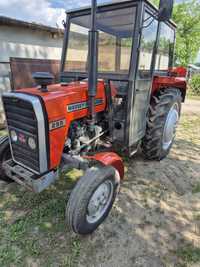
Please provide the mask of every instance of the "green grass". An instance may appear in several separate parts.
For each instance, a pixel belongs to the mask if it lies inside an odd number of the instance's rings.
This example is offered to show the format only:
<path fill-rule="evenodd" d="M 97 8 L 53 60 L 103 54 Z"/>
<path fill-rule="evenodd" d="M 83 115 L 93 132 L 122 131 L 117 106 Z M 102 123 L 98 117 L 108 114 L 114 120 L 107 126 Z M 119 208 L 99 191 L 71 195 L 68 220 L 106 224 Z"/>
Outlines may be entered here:
<path fill-rule="evenodd" d="M 71 189 L 81 173 L 74 170 L 67 174 L 62 174 L 59 181 L 56 184 L 40 194 L 34 194 L 15 184 L 10 184 L 8 192 L 0 193 L 0 266 L 4 267 L 13 266 L 27 266 L 27 260 L 35 261 L 39 262 L 39 266 L 55 266 L 72 267 L 77 266 L 81 248 L 81 242 L 78 237 L 74 238 L 69 232 L 65 224 L 65 203 Z"/>
<path fill-rule="evenodd" d="M 188 94 L 187 98 L 193 100 L 200 100 L 200 96 L 196 95 Z"/>
<path fill-rule="evenodd" d="M 184 113 L 181 117 L 181 122 L 179 126 L 179 131 L 178 131 L 176 140 L 180 139 L 184 142 L 182 143 L 191 143 L 190 146 L 192 146 L 196 147 L 197 150 L 200 145 L 200 140 L 199 136 L 200 126 L 200 116 L 196 115 L 184 115 Z"/>
<path fill-rule="evenodd" d="M 7 130 L 0 130 L 0 136 L 8 135 L 7 134 Z"/>
<path fill-rule="evenodd" d="M 0 267 L 19 266 L 27 266 L 27 260 L 35 261 L 39 262 L 39 266 L 49 267 L 52 266 L 74 267 L 78 265 L 78 261 L 81 249 L 81 243 L 78 238 L 74 238 L 65 225 L 65 204 L 71 190 L 75 184 L 78 178 L 82 175 L 81 171 L 73 170 L 67 173 L 61 173 L 58 182 L 47 190 L 39 194 L 35 194 L 14 183 L 9 185 L 9 188 L 7 192 L 0 191 Z M 0 136 L 6 134 L 6 131 L 0 131 Z"/>
<path fill-rule="evenodd" d="M 193 187 L 192 192 L 193 194 L 198 193 L 200 192 L 200 183 L 197 184 Z"/>
<path fill-rule="evenodd" d="M 8 266 L 14 262 L 19 263 L 18 259 L 16 258 L 17 254 L 16 251 L 15 251 L 11 248 L 7 246 L 3 247 L 0 247 L 0 262 L 1 266 Z"/>
<path fill-rule="evenodd" d="M 177 255 L 185 264 L 192 263 L 200 263 L 200 248 L 196 247 L 195 248 L 192 244 L 188 245 L 184 247 L 178 249 L 176 255 L 177 253 Z"/>

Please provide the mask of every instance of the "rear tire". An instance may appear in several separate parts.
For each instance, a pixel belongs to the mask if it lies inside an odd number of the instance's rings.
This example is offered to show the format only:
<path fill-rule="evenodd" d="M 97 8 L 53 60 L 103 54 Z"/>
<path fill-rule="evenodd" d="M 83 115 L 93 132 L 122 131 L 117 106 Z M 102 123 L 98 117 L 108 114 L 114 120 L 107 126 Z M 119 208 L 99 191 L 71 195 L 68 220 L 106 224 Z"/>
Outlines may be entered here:
<path fill-rule="evenodd" d="M 14 181 L 10 179 L 5 173 L 5 172 L 2 167 L 3 163 L 8 160 L 11 159 L 11 154 L 9 142 L 8 136 L 3 136 L 1 137 L 0 138 L 0 180 L 2 180 L 8 182 L 12 182 Z"/>
<path fill-rule="evenodd" d="M 85 175 L 81 177 L 72 192 L 68 201 L 66 209 L 66 220 L 67 224 L 72 231 L 78 234 L 84 235 L 89 234 L 96 230 L 99 225 L 105 220 L 109 213 L 112 207 L 119 189 L 120 181 L 119 174 L 113 167 L 109 166 L 102 167 L 94 167 L 86 171 Z"/>
<path fill-rule="evenodd" d="M 151 101 L 148 117 L 147 125 L 146 134 L 142 142 L 142 149 L 144 154 L 147 159 L 152 160 L 161 160 L 165 158 L 169 153 L 174 142 L 177 127 L 180 116 L 182 99 L 180 90 L 173 88 L 169 88 L 160 92 L 158 96 L 154 96 Z"/>

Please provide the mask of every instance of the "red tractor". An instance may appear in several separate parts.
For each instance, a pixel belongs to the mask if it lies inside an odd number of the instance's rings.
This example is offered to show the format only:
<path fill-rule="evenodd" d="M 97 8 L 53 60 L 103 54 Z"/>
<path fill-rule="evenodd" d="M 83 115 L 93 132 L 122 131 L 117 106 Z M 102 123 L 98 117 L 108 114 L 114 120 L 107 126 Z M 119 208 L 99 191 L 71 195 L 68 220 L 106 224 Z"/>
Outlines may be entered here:
<path fill-rule="evenodd" d="M 5 112 L 8 130 L 8 136 L 2 137 L 0 141 L 0 174 L 2 179 L 11 179 L 35 192 L 40 192 L 49 187 L 59 176 L 60 171 L 65 171 L 71 168 L 84 169 L 84 174 L 76 184 L 67 203 L 66 212 L 67 221 L 72 230 L 79 234 L 87 234 L 92 232 L 102 223 L 109 213 L 112 207 L 119 189 L 120 183 L 124 176 L 124 168 L 122 159 L 116 154 L 117 150 L 131 157 L 141 147 L 146 158 L 150 160 L 161 160 L 167 156 L 172 146 L 180 115 L 181 105 L 185 98 L 186 92 L 186 72 L 184 68 L 173 68 L 176 25 L 170 20 L 173 6 L 173 0 L 161 1 L 159 10 L 146 0 L 134 0 L 96 6 L 96 0 L 92 0 L 92 8 L 86 8 L 68 12 L 65 27 L 65 33 L 61 64 L 60 84 L 53 84 L 53 76 L 49 73 L 35 73 L 33 76 L 37 84 L 36 88 L 27 88 L 3 94 L 2 98 Z"/>

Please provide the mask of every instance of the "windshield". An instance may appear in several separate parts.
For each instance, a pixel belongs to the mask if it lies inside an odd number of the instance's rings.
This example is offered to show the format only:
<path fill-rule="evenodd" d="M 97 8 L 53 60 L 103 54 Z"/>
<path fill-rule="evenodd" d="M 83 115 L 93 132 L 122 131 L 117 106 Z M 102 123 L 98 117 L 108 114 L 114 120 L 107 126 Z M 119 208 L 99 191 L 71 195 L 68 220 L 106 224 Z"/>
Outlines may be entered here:
<path fill-rule="evenodd" d="M 136 7 L 130 7 L 128 8 L 118 9 L 110 11 L 99 12 L 97 15 L 97 28 L 99 32 L 98 55 L 98 72 L 120 73 L 125 74 L 129 72 L 129 70 L 131 55 L 132 41 L 135 23 Z M 68 45 L 65 62 L 64 71 L 83 72 L 87 72 L 88 60 L 88 34 L 90 27 L 90 14 L 76 17 L 70 19 L 70 28 L 68 38 Z"/>

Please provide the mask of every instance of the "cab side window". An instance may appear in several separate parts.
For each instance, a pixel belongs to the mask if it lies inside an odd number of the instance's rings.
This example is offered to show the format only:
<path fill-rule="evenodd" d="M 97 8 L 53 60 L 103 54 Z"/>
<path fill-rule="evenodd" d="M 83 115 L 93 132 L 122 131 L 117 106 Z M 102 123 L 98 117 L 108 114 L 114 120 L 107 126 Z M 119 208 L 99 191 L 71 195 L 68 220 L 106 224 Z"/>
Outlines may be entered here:
<path fill-rule="evenodd" d="M 168 70 L 168 68 L 172 65 L 173 57 L 174 43 L 175 37 L 175 33 L 174 29 L 170 28 L 167 24 L 162 22 L 161 24 L 160 33 L 160 38 L 159 38 L 157 54 L 156 59 L 156 64 L 155 69 L 163 71 Z"/>
<path fill-rule="evenodd" d="M 147 78 L 151 76 L 151 66 L 153 54 L 154 47 L 156 40 L 158 21 L 149 14 L 150 13 L 145 12 L 145 14 L 143 24 L 143 28 L 141 38 L 140 48 L 139 65 L 138 67 L 139 73 L 140 78 Z"/>

